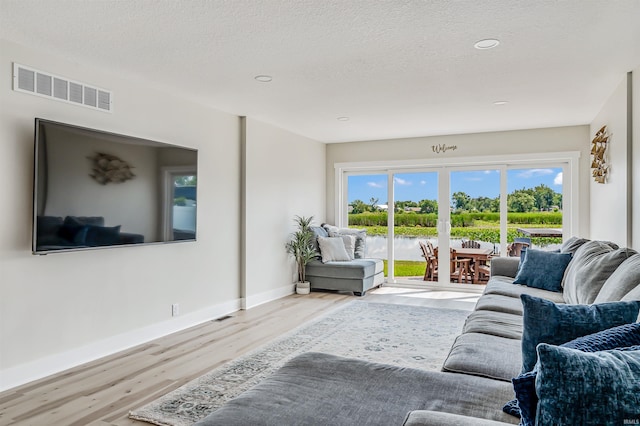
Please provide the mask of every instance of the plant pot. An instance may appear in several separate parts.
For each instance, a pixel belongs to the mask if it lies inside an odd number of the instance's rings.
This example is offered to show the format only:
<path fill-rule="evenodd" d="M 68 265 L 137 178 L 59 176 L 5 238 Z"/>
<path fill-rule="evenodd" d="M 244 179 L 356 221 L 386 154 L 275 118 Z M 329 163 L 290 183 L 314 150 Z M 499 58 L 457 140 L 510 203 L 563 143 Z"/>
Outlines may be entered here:
<path fill-rule="evenodd" d="M 304 282 L 298 282 L 296 285 L 296 293 L 302 295 L 311 293 L 310 292 L 310 283 L 306 281 Z"/>

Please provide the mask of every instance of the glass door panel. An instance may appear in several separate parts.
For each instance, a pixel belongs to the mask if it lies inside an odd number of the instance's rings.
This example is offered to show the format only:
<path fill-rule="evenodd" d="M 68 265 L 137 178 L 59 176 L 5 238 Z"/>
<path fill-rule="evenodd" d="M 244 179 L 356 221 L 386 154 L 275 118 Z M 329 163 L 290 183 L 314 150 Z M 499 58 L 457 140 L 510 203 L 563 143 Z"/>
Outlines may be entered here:
<path fill-rule="evenodd" d="M 485 284 L 489 277 L 490 267 L 490 258 L 499 253 L 500 241 L 500 170 L 488 169 L 484 170 L 470 170 L 452 171 L 450 175 L 450 213 L 451 219 L 450 246 L 453 250 L 451 264 L 451 281 L 478 284 Z"/>
<path fill-rule="evenodd" d="M 394 195 L 394 238 L 393 242 L 394 262 L 393 277 L 397 280 L 408 280 L 414 283 L 433 282 L 438 281 L 438 277 L 433 248 L 438 246 L 438 172 L 420 172 L 418 173 L 399 173 L 393 175 Z"/>
<path fill-rule="evenodd" d="M 347 175 L 347 227 L 367 229 L 366 248 L 365 257 L 384 259 L 385 267 L 385 276 L 387 276 L 388 256 L 387 198 L 388 194 L 388 175 L 386 174 Z"/>
<path fill-rule="evenodd" d="M 518 256 L 521 251 L 521 247 L 526 245 L 537 249 L 550 250 L 558 249 L 562 243 L 563 205 L 563 171 L 562 167 L 548 168 L 508 169 L 507 174 L 507 199 L 508 217 L 507 221 L 508 233 L 508 244 L 507 256 Z"/>

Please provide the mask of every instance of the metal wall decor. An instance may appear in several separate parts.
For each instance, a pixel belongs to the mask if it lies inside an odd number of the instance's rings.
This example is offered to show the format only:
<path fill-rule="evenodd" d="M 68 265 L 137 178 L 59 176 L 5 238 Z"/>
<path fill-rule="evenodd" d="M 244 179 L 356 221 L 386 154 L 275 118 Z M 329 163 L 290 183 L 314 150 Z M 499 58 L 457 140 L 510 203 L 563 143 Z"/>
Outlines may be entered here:
<path fill-rule="evenodd" d="M 598 183 L 605 184 L 609 170 L 609 166 L 607 163 L 606 154 L 610 135 L 608 133 L 607 126 L 605 125 L 597 131 L 593 140 L 591 149 L 592 161 L 591 166 L 593 179 Z"/>
<path fill-rule="evenodd" d="M 88 157 L 93 163 L 93 174 L 89 175 L 100 184 L 105 185 L 108 183 L 121 183 L 131 179 L 135 176 L 131 170 L 133 167 L 129 165 L 126 161 L 122 160 L 115 156 L 103 153 L 96 153 L 95 157 Z"/>

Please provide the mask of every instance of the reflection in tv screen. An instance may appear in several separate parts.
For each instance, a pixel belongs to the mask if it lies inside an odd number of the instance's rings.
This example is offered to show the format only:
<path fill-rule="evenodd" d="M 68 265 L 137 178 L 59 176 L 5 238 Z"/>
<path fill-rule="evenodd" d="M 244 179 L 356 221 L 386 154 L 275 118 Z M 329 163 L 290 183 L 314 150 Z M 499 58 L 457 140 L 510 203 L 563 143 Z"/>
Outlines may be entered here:
<path fill-rule="evenodd" d="M 197 150 L 40 119 L 36 119 L 35 128 L 33 253 L 37 254 L 128 245 L 185 241 L 194 241 L 196 237 L 197 189 Z"/>

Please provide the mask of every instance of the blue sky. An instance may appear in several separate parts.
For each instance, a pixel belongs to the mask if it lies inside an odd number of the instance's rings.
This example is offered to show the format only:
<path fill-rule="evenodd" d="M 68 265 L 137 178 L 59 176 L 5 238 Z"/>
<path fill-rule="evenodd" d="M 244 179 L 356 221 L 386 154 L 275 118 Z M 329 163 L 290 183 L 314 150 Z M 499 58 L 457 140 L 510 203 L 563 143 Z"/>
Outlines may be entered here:
<path fill-rule="evenodd" d="M 493 198 L 499 196 L 500 186 L 500 173 L 496 170 L 486 170 L 482 171 L 467 171 L 451 172 L 451 192 L 463 191 L 473 198 L 481 196 Z M 396 174 L 395 179 L 395 187 L 396 201 L 419 201 L 423 199 L 437 199 L 437 173 L 416 173 Z M 507 171 L 507 178 L 508 194 L 517 189 L 532 188 L 541 184 L 545 184 L 557 192 L 562 193 L 562 168 L 534 168 L 530 169 L 515 169 Z M 380 204 L 387 203 L 387 175 L 362 175 L 348 177 L 348 198 L 349 202 L 359 199 L 368 203 L 371 198 L 378 198 Z"/>

